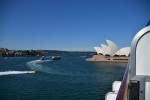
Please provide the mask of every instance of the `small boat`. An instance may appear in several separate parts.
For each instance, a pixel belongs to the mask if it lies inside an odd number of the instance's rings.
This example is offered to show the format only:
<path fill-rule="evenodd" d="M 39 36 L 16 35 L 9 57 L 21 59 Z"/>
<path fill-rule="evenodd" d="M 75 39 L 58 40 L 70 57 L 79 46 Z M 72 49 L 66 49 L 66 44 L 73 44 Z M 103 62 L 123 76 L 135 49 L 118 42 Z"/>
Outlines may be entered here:
<path fill-rule="evenodd" d="M 28 73 L 36 73 L 36 71 L 34 70 L 32 71 L 28 71 Z"/>
<path fill-rule="evenodd" d="M 53 55 L 52 60 L 58 60 L 62 58 L 59 56 L 54 56 Z"/>
<path fill-rule="evenodd" d="M 40 59 L 40 60 L 44 60 L 45 57 L 43 55 Z"/>

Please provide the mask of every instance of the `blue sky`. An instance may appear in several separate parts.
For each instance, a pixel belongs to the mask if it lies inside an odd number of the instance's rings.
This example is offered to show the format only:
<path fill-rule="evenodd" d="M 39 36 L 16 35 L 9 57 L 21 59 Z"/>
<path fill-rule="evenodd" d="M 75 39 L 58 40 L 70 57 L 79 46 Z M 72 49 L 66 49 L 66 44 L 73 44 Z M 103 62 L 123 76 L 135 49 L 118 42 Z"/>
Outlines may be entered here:
<path fill-rule="evenodd" d="M 108 39 L 114 41 L 119 47 L 130 46 L 132 40 L 134 36 L 139 30 L 145 26 L 150 18 L 150 5 L 149 7 L 150 1 L 148 0 L 0 0 L 0 47 L 5 47 L 11 49 L 45 49 L 56 50 L 81 51 L 94 50 L 93 47 L 96 46 L 100 46 L 101 43 L 106 43 L 105 40 Z"/>

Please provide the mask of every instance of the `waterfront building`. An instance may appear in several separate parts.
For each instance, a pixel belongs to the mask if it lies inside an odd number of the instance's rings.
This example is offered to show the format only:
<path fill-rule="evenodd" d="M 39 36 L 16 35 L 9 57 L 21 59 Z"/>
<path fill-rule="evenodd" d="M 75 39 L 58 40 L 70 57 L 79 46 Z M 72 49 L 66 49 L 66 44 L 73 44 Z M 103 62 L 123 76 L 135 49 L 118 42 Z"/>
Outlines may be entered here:
<path fill-rule="evenodd" d="M 97 54 L 93 55 L 93 57 L 85 60 L 89 61 L 93 61 L 108 62 L 118 62 L 127 63 L 128 61 L 128 60 L 130 53 L 130 47 L 126 47 L 120 48 L 117 46 L 117 44 L 112 41 L 108 40 L 106 40 L 107 44 L 108 45 L 102 44 L 101 43 L 101 47 L 94 47 L 95 51 L 96 49 Z"/>

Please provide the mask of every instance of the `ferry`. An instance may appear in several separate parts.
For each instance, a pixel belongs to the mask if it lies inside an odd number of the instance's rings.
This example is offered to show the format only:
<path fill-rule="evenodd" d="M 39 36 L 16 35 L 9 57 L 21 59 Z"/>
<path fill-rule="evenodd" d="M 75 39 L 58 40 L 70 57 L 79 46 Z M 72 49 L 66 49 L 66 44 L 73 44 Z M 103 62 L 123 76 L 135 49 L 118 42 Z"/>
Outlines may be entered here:
<path fill-rule="evenodd" d="M 105 97 L 105 100 L 150 100 L 150 44 L 149 46 L 150 40 L 150 26 L 148 26 L 150 22 L 150 20 L 146 27 L 139 31 L 135 36 L 132 42 L 131 47 L 131 51 L 130 56 L 126 70 L 122 81 L 117 81 L 113 82 L 112 87 L 112 92 L 108 92 Z"/>

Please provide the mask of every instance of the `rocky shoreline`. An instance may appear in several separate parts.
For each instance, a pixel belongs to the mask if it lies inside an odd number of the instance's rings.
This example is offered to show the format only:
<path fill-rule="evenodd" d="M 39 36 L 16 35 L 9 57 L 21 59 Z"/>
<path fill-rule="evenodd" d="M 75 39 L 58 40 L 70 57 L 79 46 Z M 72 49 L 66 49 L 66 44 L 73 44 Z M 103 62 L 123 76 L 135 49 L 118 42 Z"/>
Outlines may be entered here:
<path fill-rule="evenodd" d="M 82 52 L 87 53 L 93 54 L 95 52 L 87 51 L 68 51 L 54 50 L 10 50 L 6 48 L 0 48 L 0 57 L 11 57 L 26 56 L 42 56 L 46 54 L 54 54 L 69 53 L 84 53 Z"/>
<path fill-rule="evenodd" d="M 34 50 L 9 50 L 5 48 L 1 48 L 0 51 L 0 56 L 5 57 L 11 57 L 24 56 L 42 56 L 43 54 L 43 52 Z"/>

